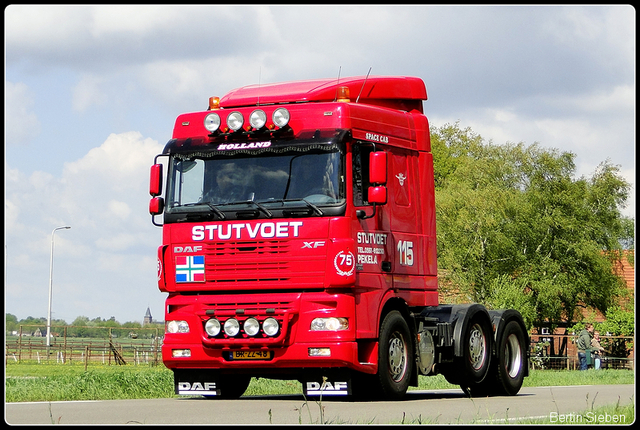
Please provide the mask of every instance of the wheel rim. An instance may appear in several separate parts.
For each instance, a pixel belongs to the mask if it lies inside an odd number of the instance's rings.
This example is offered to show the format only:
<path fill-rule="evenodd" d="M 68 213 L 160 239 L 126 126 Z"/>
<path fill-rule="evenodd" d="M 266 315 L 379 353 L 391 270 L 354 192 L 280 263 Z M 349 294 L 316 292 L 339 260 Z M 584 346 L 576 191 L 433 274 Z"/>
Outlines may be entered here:
<path fill-rule="evenodd" d="M 508 337 L 505 345 L 504 364 L 506 371 L 510 378 L 514 378 L 518 375 L 521 369 L 522 364 L 522 360 L 520 344 L 519 340 L 515 334 L 510 334 Z"/>
<path fill-rule="evenodd" d="M 477 323 L 473 325 L 470 331 L 469 346 L 469 360 L 472 367 L 476 371 L 482 368 L 486 359 L 486 339 L 481 326 Z"/>
<path fill-rule="evenodd" d="M 402 380 L 405 374 L 407 365 L 407 350 L 402 335 L 396 332 L 391 338 L 389 344 L 389 372 L 393 381 L 396 382 Z"/>

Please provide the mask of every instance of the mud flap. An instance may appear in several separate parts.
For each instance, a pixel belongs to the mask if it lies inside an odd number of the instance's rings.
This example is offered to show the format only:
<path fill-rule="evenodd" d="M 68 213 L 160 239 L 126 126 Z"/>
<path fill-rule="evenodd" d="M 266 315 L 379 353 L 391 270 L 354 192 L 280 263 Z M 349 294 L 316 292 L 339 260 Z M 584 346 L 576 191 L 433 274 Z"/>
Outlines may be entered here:
<path fill-rule="evenodd" d="M 174 379 L 175 393 L 179 395 L 190 395 L 213 396 L 220 396 L 219 385 L 215 374 L 210 372 L 178 371 L 174 371 Z"/>
<path fill-rule="evenodd" d="M 352 395 L 352 384 L 350 375 L 347 371 L 342 373 L 334 373 L 327 376 L 317 375 L 313 375 L 308 379 L 302 381 L 304 395 L 308 397 L 344 396 L 344 397 Z"/>

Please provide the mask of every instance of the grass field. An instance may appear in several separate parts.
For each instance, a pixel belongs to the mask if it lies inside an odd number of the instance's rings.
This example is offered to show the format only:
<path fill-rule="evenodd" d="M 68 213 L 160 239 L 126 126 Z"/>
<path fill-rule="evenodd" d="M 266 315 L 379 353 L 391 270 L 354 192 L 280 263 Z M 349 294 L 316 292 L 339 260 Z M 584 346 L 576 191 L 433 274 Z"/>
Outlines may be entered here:
<path fill-rule="evenodd" d="M 128 365 L 122 366 L 94 364 L 89 364 L 86 372 L 83 364 L 40 364 L 36 362 L 16 363 L 7 362 L 5 369 L 6 402 L 92 400 L 168 398 L 175 397 L 172 372 L 163 366 Z M 635 384 L 634 371 L 622 369 L 608 369 L 604 370 L 573 371 L 533 370 L 523 385 L 528 387 L 561 385 Z M 283 381 L 254 378 L 244 396 L 253 396 L 271 394 L 302 394 L 302 388 L 298 381 Z M 626 423 L 633 423 L 635 415 L 634 404 L 621 406 L 615 404 L 589 411 L 596 416 L 622 416 Z M 449 383 L 440 375 L 430 377 L 420 377 L 420 387 L 410 389 L 428 390 L 460 388 Z M 517 424 L 550 424 L 550 420 L 531 420 Z M 418 422 L 403 423 L 406 424 L 429 424 Z"/>
<path fill-rule="evenodd" d="M 6 402 L 39 401 L 83 400 L 132 399 L 149 398 L 166 398 L 174 396 L 173 373 L 163 366 L 129 365 L 125 366 L 90 364 L 86 371 L 83 364 L 59 364 L 13 363 L 9 361 L 5 366 L 6 380 Z M 574 371 L 532 370 L 530 376 L 524 380 L 524 386 L 579 385 L 616 384 L 635 384 L 634 371 L 620 369 Z M 300 394 L 303 389 L 298 381 L 283 381 L 263 379 L 253 379 L 245 395 L 284 394 Z M 410 389 L 426 390 L 435 389 L 458 388 L 458 386 L 450 384 L 440 375 L 429 377 L 420 377 L 420 387 Z"/>

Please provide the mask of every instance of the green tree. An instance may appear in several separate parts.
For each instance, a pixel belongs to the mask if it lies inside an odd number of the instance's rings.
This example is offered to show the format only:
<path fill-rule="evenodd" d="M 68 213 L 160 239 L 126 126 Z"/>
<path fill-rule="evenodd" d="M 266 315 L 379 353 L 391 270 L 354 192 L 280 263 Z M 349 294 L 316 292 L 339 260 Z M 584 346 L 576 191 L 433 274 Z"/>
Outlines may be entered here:
<path fill-rule="evenodd" d="M 6 323 L 5 328 L 5 333 L 8 334 L 12 333 L 14 331 L 18 332 L 17 331 L 19 330 L 19 326 L 17 317 L 13 314 L 7 313 L 5 316 Z"/>
<path fill-rule="evenodd" d="M 596 324 L 596 329 L 603 334 L 609 334 L 615 336 L 634 336 L 635 328 L 635 315 L 633 309 L 633 304 L 629 304 L 627 309 L 621 306 L 614 307 L 607 310 L 604 322 Z M 603 345 L 610 355 L 614 357 L 620 357 L 624 358 L 628 357 L 633 346 L 633 342 L 625 339 L 614 339 L 606 338 Z"/>
<path fill-rule="evenodd" d="M 619 167 L 603 162 L 591 178 L 572 179 L 575 172 L 574 154 L 522 143 L 499 145 L 488 143 L 468 128 L 461 130 L 457 124 L 432 129 L 432 144 L 434 156 L 436 183 L 436 206 L 439 265 L 445 275 L 443 280 L 451 282 L 472 300 L 497 308 L 514 308 L 520 310 L 529 326 L 577 319 L 579 307 L 586 306 L 604 312 L 616 302 L 622 291 L 622 281 L 612 273 L 613 264 L 619 253 L 607 251 L 619 250 L 630 230 L 619 210 L 628 200 L 630 186 L 620 175 Z"/>
<path fill-rule="evenodd" d="M 40 331 L 44 336 L 46 333 L 47 322 L 46 318 L 40 317 L 41 318 L 36 318 L 29 316 L 24 319 L 19 321 L 18 326 L 23 325 L 23 334 L 34 333 L 38 328 Z"/>
<path fill-rule="evenodd" d="M 89 327 L 90 321 L 88 317 L 84 316 L 79 316 L 71 323 L 71 327 L 68 330 L 68 337 L 89 337 L 90 333 L 90 329 Z"/>

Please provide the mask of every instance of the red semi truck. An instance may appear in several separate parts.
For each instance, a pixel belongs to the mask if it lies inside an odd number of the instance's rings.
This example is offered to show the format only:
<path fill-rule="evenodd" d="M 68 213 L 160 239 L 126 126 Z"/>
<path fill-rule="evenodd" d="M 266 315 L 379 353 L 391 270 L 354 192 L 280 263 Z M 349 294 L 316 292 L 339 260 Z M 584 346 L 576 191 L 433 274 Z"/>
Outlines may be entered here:
<path fill-rule="evenodd" d="M 151 168 L 149 209 L 154 224 L 163 227 L 162 245 L 158 249 L 158 288 L 167 294 L 165 314 L 166 331 L 162 351 L 164 364 L 174 372 L 176 394 L 236 398 L 244 393 L 252 377 L 300 380 L 305 395 L 368 396 L 401 399 L 421 375 L 441 374 L 470 394 L 517 394 L 528 371 L 529 340 L 522 317 L 516 310 L 488 310 L 480 304 L 439 304 L 436 256 L 436 227 L 433 162 L 428 121 L 422 110 L 427 90 L 420 78 L 370 76 L 247 86 L 232 91 L 222 98 L 211 97 L 208 110 L 179 115 L 171 138 Z"/>

